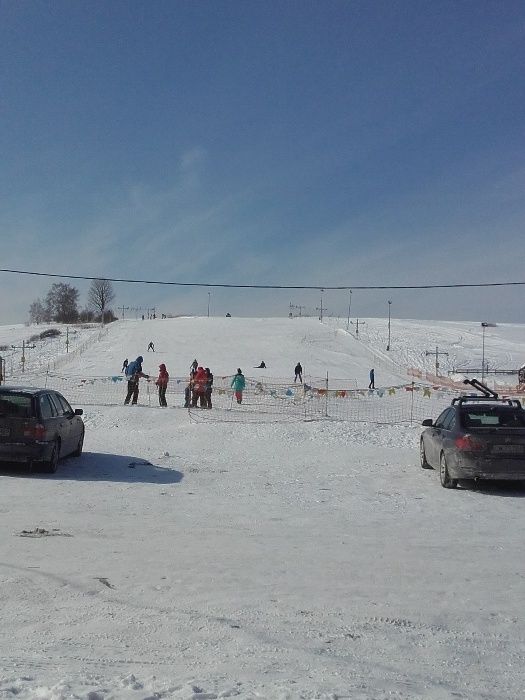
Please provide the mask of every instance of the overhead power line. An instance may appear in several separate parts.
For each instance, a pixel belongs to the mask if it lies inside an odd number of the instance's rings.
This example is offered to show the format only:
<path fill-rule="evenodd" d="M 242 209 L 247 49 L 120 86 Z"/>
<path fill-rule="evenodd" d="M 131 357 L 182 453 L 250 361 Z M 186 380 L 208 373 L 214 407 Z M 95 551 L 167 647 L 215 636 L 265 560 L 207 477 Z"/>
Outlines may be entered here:
<path fill-rule="evenodd" d="M 110 282 L 140 284 L 161 285 L 185 287 L 257 289 L 315 290 L 321 291 L 326 290 L 408 290 L 431 289 L 466 288 L 495 287 L 518 286 L 525 286 L 525 281 L 489 282 L 442 284 L 410 285 L 355 285 L 351 284 L 339 286 L 323 285 L 285 285 L 263 284 L 241 284 L 182 282 L 155 280 L 116 278 L 96 276 L 69 275 L 50 273 L 44 273 L 24 270 L 0 269 L 0 272 L 7 273 L 67 279 L 84 280 L 96 280 L 103 279 Z"/>

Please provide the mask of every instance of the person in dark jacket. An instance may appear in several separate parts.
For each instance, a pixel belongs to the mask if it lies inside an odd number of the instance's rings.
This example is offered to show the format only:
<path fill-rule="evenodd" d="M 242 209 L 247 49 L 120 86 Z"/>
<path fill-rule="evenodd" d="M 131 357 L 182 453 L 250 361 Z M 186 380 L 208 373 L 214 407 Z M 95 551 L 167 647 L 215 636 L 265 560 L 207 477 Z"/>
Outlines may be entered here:
<path fill-rule="evenodd" d="M 193 378 L 198 368 L 198 363 L 197 359 L 194 359 L 190 366 L 190 374 Z"/>
<path fill-rule="evenodd" d="M 375 373 L 374 369 L 371 369 L 369 375 L 370 380 L 368 388 L 371 389 L 375 389 Z"/>
<path fill-rule="evenodd" d="M 136 360 L 128 364 L 126 371 L 126 376 L 128 380 L 127 393 L 125 400 L 125 405 L 129 404 L 132 398 L 132 405 L 136 405 L 138 400 L 139 390 L 139 381 L 141 377 L 149 379 L 149 375 L 142 373 L 142 367 L 143 357 L 139 356 Z"/>
<path fill-rule="evenodd" d="M 294 384 L 297 380 L 298 377 L 301 384 L 302 382 L 302 374 L 303 370 L 301 365 L 302 364 L 298 363 L 295 367 L 295 373 Z"/>
<path fill-rule="evenodd" d="M 159 374 L 156 383 L 158 389 L 159 405 L 162 407 L 167 407 L 166 394 L 167 387 L 169 380 L 169 375 L 166 369 L 165 363 L 164 364 L 159 365 Z"/>
<path fill-rule="evenodd" d="M 206 391 L 205 395 L 206 399 L 206 407 L 211 410 L 212 406 L 212 400 L 213 382 L 214 378 L 209 368 L 205 368 L 206 374 L 207 374 Z"/>
<path fill-rule="evenodd" d="M 128 358 L 126 358 L 123 363 L 122 369 L 121 372 L 125 372 L 126 368 L 128 367 L 129 361 L 128 363 Z"/>

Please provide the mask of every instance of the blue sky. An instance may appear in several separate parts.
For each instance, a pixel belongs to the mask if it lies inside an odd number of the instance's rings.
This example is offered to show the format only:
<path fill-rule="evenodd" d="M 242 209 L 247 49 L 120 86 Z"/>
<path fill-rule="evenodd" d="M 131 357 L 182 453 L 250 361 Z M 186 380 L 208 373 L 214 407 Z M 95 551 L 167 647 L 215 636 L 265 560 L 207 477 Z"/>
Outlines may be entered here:
<path fill-rule="evenodd" d="M 525 281 L 523 239 L 525 216 L 525 5 L 521 2 L 365 1 L 198 1 L 26 2 L 4 0 L 0 6 L 0 267 L 63 274 L 205 283 L 351 286 Z M 353 292 L 353 316 L 385 316 L 390 297 L 393 315 L 398 317 L 522 321 L 524 287 L 485 290 Z M 211 290 L 211 314 L 286 315 L 290 301 L 313 312 L 320 303 L 319 292 Z M 168 313 L 207 313 L 208 290 L 116 284 L 117 305 L 153 307 Z M 0 273 L 0 323 L 26 320 L 30 302 L 44 295 L 55 280 Z M 346 315 L 349 294 L 326 291 L 323 303 L 331 314 Z M 71 282 L 79 288 L 83 305 L 88 284 Z"/>

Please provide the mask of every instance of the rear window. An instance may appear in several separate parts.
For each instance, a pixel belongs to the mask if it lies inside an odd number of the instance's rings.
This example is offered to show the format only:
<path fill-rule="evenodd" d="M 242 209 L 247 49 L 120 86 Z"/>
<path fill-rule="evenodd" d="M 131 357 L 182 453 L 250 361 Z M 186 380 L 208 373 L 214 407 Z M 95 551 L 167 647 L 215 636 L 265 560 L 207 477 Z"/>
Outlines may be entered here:
<path fill-rule="evenodd" d="M 495 406 L 487 407 L 477 406 L 479 407 L 464 408 L 462 415 L 462 425 L 467 428 L 478 427 L 525 427 L 525 411 L 515 408 L 504 406 Z"/>
<path fill-rule="evenodd" d="M 32 398 L 30 395 L 11 392 L 7 393 L 0 393 L 0 416 L 28 418 L 32 416 Z"/>

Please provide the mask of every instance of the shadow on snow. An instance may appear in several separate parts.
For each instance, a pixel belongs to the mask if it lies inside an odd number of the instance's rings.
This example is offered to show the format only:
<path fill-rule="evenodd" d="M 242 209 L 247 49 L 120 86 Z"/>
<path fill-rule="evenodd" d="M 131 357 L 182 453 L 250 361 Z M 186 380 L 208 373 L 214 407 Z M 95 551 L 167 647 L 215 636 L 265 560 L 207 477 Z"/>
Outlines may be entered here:
<path fill-rule="evenodd" d="M 60 459 L 56 474 L 44 474 L 30 471 L 27 466 L 7 464 L 0 466 L 0 475 L 63 480 L 85 481 L 132 482 L 164 484 L 179 483 L 183 477 L 183 473 L 168 466 L 155 465 L 142 458 L 126 455 L 120 455 L 86 451 L 81 457 Z"/>

